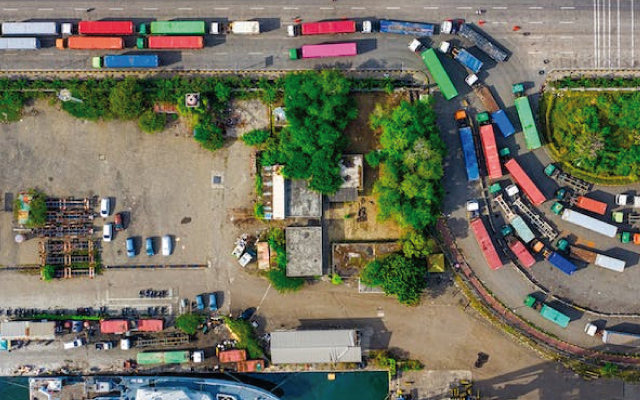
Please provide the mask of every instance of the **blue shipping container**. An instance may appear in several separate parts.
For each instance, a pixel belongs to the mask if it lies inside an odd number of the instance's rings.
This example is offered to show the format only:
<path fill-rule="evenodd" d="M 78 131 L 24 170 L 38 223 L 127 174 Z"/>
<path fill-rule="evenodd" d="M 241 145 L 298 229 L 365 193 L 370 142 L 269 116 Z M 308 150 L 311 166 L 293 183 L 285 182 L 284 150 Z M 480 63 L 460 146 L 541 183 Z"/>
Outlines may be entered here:
<path fill-rule="evenodd" d="M 498 127 L 503 136 L 507 137 L 515 133 L 515 129 L 513 126 L 504 110 L 499 110 L 491 114 L 492 120 Z"/>
<path fill-rule="evenodd" d="M 465 67 L 475 73 L 479 72 L 483 65 L 483 63 L 478 59 L 470 53 L 464 49 L 460 49 L 454 57 L 455 61 L 456 60 Z"/>
<path fill-rule="evenodd" d="M 112 55 L 104 57 L 104 68 L 155 68 L 159 66 L 159 60 L 157 55 Z"/>
<path fill-rule="evenodd" d="M 467 174 L 469 181 L 474 181 L 479 179 L 479 172 L 477 159 L 473 137 L 472 132 L 470 127 L 459 128 L 459 133 L 464 157 Z"/>
<path fill-rule="evenodd" d="M 563 272 L 568 275 L 572 275 L 577 269 L 575 265 L 554 251 L 548 259 L 549 263 L 559 269 Z"/>
<path fill-rule="evenodd" d="M 408 35 L 425 36 L 430 36 L 434 34 L 435 26 L 431 24 L 421 23 L 408 22 L 392 20 L 380 20 L 380 32 L 387 33 L 391 33 Z"/>

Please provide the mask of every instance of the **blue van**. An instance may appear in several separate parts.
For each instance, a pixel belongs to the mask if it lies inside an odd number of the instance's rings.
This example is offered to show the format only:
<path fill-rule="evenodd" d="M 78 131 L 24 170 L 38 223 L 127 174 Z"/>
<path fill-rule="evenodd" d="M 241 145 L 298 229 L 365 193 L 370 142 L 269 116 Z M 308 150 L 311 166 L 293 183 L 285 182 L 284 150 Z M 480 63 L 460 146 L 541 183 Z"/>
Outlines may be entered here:
<path fill-rule="evenodd" d="M 134 239 L 130 237 L 126 239 L 126 244 L 127 256 L 131 258 L 134 257 L 135 257 L 136 253 L 135 250 Z"/>
<path fill-rule="evenodd" d="M 204 310 L 204 303 L 202 295 L 198 295 L 196 296 L 197 310 L 201 311 Z"/>
<path fill-rule="evenodd" d="M 209 310 L 212 311 L 217 311 L 218 309 L 218 307 L 215 293 L 210 293 L 209 296 Z"/>
<path fill-rule="evenodd" d="M 147 237 L 149 238 L 146 238 L 146 254 L 149 256 L 154 256 L 155 254 L 154 248 L 153 245 L 153 240 L 151 237 Z"/>

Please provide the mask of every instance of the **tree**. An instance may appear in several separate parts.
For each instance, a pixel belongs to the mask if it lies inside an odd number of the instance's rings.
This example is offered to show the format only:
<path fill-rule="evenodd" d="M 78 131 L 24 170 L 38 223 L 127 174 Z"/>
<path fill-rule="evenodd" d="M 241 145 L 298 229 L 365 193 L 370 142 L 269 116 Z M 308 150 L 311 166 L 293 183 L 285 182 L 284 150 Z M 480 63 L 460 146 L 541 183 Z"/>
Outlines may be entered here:
<path fill-rule="evenodd" d="M 248 146 L 256 146 L 265 143 L 270 136 L 271 135 L 269 131 L 265 130 L 257 129 L 251 130 L 253 131 L 248 132 L 241 136 L 241 140 Z"/>
<path fill-rule="evenodd" d="M 49 281 L 53 280 L 55 277 L 56 266 L 46 264 L 42 269 L 42 276 L 43 280 L 48 282 Z"/>
<path fill-rule="evenodd" d="M 392 254 L 383 258 L 375 260 L 367 264 L 361 273 L 360 277 L 363 283 L 370 286 L 380 286 L 387 295 L 395 295 L 402 304 L 411 305 L 416 305 L 420 302 L 420 297 L 426 285 L 427 264 L 422 260 L 405 257 L 399 254 Z"/>
<path fill-rule="evenodd" d="M 210 115 L 204 114 L 200 120 L 199 124 L 194 127 L 195 133 L 194 138 L 202 147 L 208 150 L 213 151 L 220 149 L 224 144 L 223 130 L 215 123 Z"/>
<path fill-rule="evenodd" d="M 156 113 L 152 110 L 146 110 L 140 117 L 138 121 L 138 125 L 143 132 L 150 133 L 154 133 L 161 132 L 164 128 L 166 124 L 167 120 L 166 114 L 162 113 Z"/>
<path fill-rule="evenodd" d="M 422 258 L 431 254 L 434 250 L 435 243 L 426 236 L 423 231 L 412 230 L 407 231 L 400 240 L 402 246 L 402 250 L 405 257 L 414 258 Z"/>
<path fill-rule="evenodd" d="M 117 82 L 115 86 L 111 91 L 109 98 L 109 101 L 112 114 L 117 118 L 125 120 L 129 120 L 137 118 L 143 112 L 143 94 L 137 79 L 134 77 L 127 77 L 123 80 Z"/>
<path fill-rule="evenodd" d="M 181 330 L 188 335 L 192 335 L 196 333 L 198 327 L 203 321 L 203 317 L 192 313 L 188 313 L 180 315 L 176 319 L 175 324 L 176 328 Z"/>

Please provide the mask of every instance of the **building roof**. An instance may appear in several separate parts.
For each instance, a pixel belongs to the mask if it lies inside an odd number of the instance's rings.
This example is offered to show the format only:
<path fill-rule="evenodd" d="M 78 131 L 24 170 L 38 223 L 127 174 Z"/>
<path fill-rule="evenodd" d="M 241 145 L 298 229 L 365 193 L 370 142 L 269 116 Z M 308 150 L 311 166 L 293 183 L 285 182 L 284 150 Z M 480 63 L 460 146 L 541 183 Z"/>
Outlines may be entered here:
<path fill-rule="evenodd" d="M 352 154 L 348 155 L 344 155 L 339 164 L 340 168 L 340 174 L 343 179 L 343 182 L 340 188 L 355 188 L 359 190 L 363 189 L 364 182 L 363 171 L 363 160 L 364 158 L 362 154 Z"/>
<path fill-rule="evenodd" d="M 101 320 L 100 323 L 100 329 L 101 333 L 108 333 L 121 334 L 127 332 L 129 329 L 129 324 L 127 320 Z"/>
<path fill-rule="evenodd" d="M 281 220 L 285 218 L 286 214 L 286 189 L 285 178 L 281 174 L 276 171 L 272 175 L 272 186 L 271 190 L 272 196 L 272 218 L 276 220 Z"/>
<path fill-rule="evenodd" d="M 273 364 L 327 363 L 350 362 L 362 362 L 362 354 L 357 331 L 353 330 L 311 330 L 307 331 L 288 331 L 272 332 L 270 343 L 271 356 Z"/>
<path fill-rule="evenodd" d="M 138 331 L 149 332 L 157 332 L 163 330 L 163 325 L 164 321 L 161 319 L 139 319 L 138 322 Z"/>
<path fill-rule="evenodd" d="M 443 252 L 438 254 L 432 254 L 427 257 L 428 263 L 428 272 L 444 272 L 445 270 L 445 261 Z"/>
<path fill-rule="evenodd" d="M 286 180 L 285 189 L 285 196 L 286 202 L 285 213 L 286 217 L 319 218 L 322 216 L 322 197 L 320 193 L 315 192 L 308 188 L 308 182 L 305 180 Z"/>
<path fill-rule="evenodd" d="M 0 323 L 0 339 L 7 340 L 25 339 L 34 340 L 55 340 L 55 322 L 20 321 L 8 321 Z"/>
<path fill-rule="evenodd" d="M 262 270 L 266 270 L 270 269 L 270 247 L 268 242 L 259 242 L 257 245 L 257 258 L 258 268 Z"/>
<path fill-rule="evenodd" d="M 218 356 L 220 363 L 228 363 L 242 361 L 246 360 L 246 351 L 242 349 L 237 349 L 235 350 L 231 350 L 223 351 L 219 352 Z"/>
<path fill-rule="evenodd" d="M 300 277 L 321 276 L 323 273 L 322 227 L 287 227 L 285 231 L 287 260 L 286 273 L 287 277 Z"/>

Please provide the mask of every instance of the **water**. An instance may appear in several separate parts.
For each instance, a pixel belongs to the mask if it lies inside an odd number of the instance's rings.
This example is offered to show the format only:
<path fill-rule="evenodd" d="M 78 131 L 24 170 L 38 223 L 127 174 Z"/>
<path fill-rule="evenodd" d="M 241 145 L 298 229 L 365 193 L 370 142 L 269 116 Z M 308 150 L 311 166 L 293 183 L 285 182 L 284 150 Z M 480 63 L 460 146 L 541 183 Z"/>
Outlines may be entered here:
<path fill-rule="evenodd" d="M 256 380 L 267 381 L 276 385 L 275 393 L 281 396 L 281 400 L 350 400 L 354 399 L 383 400 L 388 396 L 388 372 L 340 372 L 335 373 L 335 380 L 330 381 L 326 372 L 269 373 L 257 374 L 246 374 Z M 28 400 L 28 378 L 22 377 L 0 377 L 0 400 Z M 257 381 L 246 382 L 259 385 Z"/>

